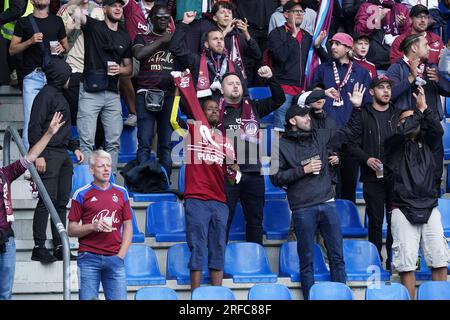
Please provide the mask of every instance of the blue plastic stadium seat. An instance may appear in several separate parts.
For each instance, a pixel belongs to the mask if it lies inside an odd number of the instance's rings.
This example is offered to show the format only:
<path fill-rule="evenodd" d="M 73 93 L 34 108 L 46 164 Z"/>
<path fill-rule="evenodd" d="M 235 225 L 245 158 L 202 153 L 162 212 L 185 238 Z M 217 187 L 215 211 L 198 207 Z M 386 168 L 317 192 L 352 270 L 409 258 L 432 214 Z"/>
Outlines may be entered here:
<path fill-rule="evenodd" d="M 388 281 L 390 278 L 390 273 L 384 270 L 382 267 L 379 255 L 375 245 L 366 240 L 344 240 L 343 243 L 345 267 L 348 281 L 365 281 L 375 273 L 381 281 Z"/>
<path fill-rule="evenodd" d="M 386 213 L 383 218 L 382 231 L 382 238 L 385 239 L 386 239 L 387 235 L 387 231 L 388 227 L 386 217 Z M 368 228 L 368 217 L 367 212 L 366 210 L 365 217 L 365 222 L 364 227 L 367 228 Z"/>
<path fill-rule="evenodd" d="M 231 289 L 227 287 L 219 286 L 202 286 L 204 287 L 199 287 L 195 289 L 192 293 L 192 295 L 191 299 L 194 300 L 236 300 L 235 296 Z"/>
<path fill-rule="evenodd" d="M 125 258 L 125 267 L 126 271 L 127 285 L 134 285 L 138 286 L 149 285 L 165 285 L 166 281 L 165 277 L 160 272 L 157 259 L 154 250 L 149 246 L 137 244 L 131 244 Z"/>
<path fill-rule="evenodd" d="M 177 280 L 177 285 L 185 285 L 190 284 L 190 270 L 188 266 L 189 261 L 191 254 L 189 247 L 186 243 L 172 245 L 169 249 L 167 253 L 166 276 L 168 280 Z M 207 253 L 205 253 L 204 266 L 203 266 L 201 283 L 209 283 L 210 279 L 208 265 Z"/>
<path fill-rule="evenodd" d="M 288 200 L 266 200 L 264 205 L 263 224 L 263 229 L 267 239 L 272 240 L 286 239 L 287 237 L 291 221 L 291 212 L 289 208 Z"/>
<path fill-rule="evenodd" d="M 94 180 L 92 175 L 89 171 L 89 165 L 83 164 L 79 164 L 81 165 L 76 165 L 73 167 L 72 186 L 72 194 L 78 189 L 90 183 Z M 110 181 L 111 183 L 115 183 L 115 179 L 113 174 L 111 174 Z"/>
<path fill-rule="evenodd" d="M 450 97 L 446 97 L 445 100 L 445 113 L 446 117 L 450 117 Z"/>
<path fill-rule="evenodd" d="M 282 200 L 287 199 L 287 195 L 285 191 L 273 185 L 271 181 L 270 180 L 269 171 L 269 167 L 270 163 L 265 162 L 267 163 L 262 163 L 262 169 L 264 174 L 265 188 L 265 200 Z"/>
<path fill-rule="evenodd" d="M 185 189 L 185 164 L 183 164 L 180 168 L 178 174 L 178 190 L 180 193 L 184 193 Z"/>
<path fill-rule="evenodd" d="M 145 242 L 145 238 L 144 233 L 140 232 L 138 227 L 136 218 L 133 208 L 132 211 L 132 221 L 133 233 L 132 242 L 135 243 L 141 243 Z"/>
<path fill-rule="evenodd" d="M 444 233 L 445 237 L 450 237 L 450 199 L 446 199 L 440 198 L 438 201 L 438 208 L 441 214 L 441 221 L 444 229 Z"/>
<path fill-rule="evenodd" d="M 282 277 L 290 277 L 292 282 L 300 282 L 300 270 L 299 257 L 297 251 L 297 241 L 290 241 L 283 244 L 280 249 L 279 264 L 279 275 Z M 322 252 L 319 246 L 315 243 L 314 250 L 314 277 L 315 281 L 331 281 L 330 274 L 327 268 L 325 262 Z"/>
<path fill-rule="evenodd" d="M 450 160 L 450 123 L 444 122 L 441 124 L 443 125 L 444 133 L 443 139 L 444 153 L 444 160 Z"/>
<path fill-rule="evenodd" d="M 372 284 L 367 287 L 365 297 L 366 300 L 410 300 L 410 296 L 408 291 L 405 286 L 399 283 L 394 283 L 386 284 L 382 282 L 377 282 L 379 283 Z"/>
<path fill-rule="evenodd" d="M 186 237 L 185 214 L 183 204 L 176 202 L 167 202 L 158 202 L 152 203 L 147 207 L 146 224 L 146 236 L 154 236 L 158 242 L 182 242 L 186 241 Z"/>
<path fill-rule="evenodd" d="M 358 209 L 354 203 L 348 200 L 336 199 L 335 201 L 336 207 L 336 211 L 340 218 L 341 228 L 342 234 L 344 238 L 361 238 L 367 236 L 367 229 L 363 227 L 359 217 Z"/>
<path fill-rule="evenodd" d="M 262 87 L 250 87 L 248 88 L 249 96 L 251 100 L 257 100 L 266 99 L 271 97 L 271 92 L 269 87 L 268 86 L 264 86 Z"/>
<path fill-rule="evenodd" d="M 275 284 L 259 284 L 255 285 L 249 290 L 248 295 L 248 300 L 292 300 L 292 295 L 289 289 L 285 285 L 279 284 L 273 283 Z"/>
<path fill-rule="evenodd" d="M 135 296 L 135 300 L 178 300 L 178 296 L 176 292 L 172 289 L 167 287 L 143 287 L 145 288 L 141 288 L 136 292 Z"/>
<path fill-rule="evenodd" d="M 140 193 L 132 192 L 128 191 L 130 196 L 131 197 L 132 197 L 135 202 L 152 202 L 169 201 L 173 202 L 177 201 L 177 196 L 173 193 L 168 192 L 166 193 Z M 161 170 L 166 177 L 167 184 L 166 187 L 168 191 L 170 187 L 169 184 L 169 178 L 167 173 L 164 167 L 160 166 Z"/>
<path fill-rule="evenodd" d="M 363 185 L 359 180 L 359 178 L 357 183 L 356 190 L 356 199 L 363 199 Z"/>
<path fill-rule="evenodd" d="M 120 139 L 120 146 L 118 158 L 118 163 L 127 163 L 132 160 L 136 159 L 137 145 L 137 127 L 123 126 L 123 128 Z"/>
<path fill-rule="evenodd" d="M 225 256 L 225 264 L 224 273 L 227 275 L 232 276 L 233 282 L 238 283 L 265 282 L 277 282 L 277 275 L 271 271 L 266 253 L 264 247 L 256 243 L 247 243 L 239 242 L 237 243 L 231 243 L 227 245 Z"/>
<path fill-rule="evenodd" d="M 353 295 L 351 290 L 346 284 L 338 282 L 320 282 L 315 284 L 310 288 L 309 299 L 312 300 L 353 300 Z"/>
<path fill-rule="evenodd" d="M 244 241 L 245 241 L 246 237 L 246 222 L 244 216 L 242 207 L 239 201 L 236 206 L 235 212 L 233 218 L 232 223 L 230 227 L 229 234 L 229 240 Z"/>
<path fill-rule="evenodd" d="M 444 281 L 431 281 L 429 282 L 425 282 L 420 285 L 418 289 L 417 300 L 450 300 L 450 282 Z"/>

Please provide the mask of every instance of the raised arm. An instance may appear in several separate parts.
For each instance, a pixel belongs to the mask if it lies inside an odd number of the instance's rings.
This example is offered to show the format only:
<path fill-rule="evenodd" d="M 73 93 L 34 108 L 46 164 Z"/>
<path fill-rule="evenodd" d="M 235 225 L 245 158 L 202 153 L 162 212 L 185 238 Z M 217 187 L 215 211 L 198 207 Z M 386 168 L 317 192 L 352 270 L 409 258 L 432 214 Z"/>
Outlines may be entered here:
<path fill-rule="evenodd" d="M 65 121 L 61 121 L 64 115 L 60 112 L 56 112 L 53 117 L 48 129 L 38 142 L 31 148 L 24 158 L 30 162 L 34 162 L 46 147 L 52 137 L 58 132 L 60 128 L 64 125 Z"/>

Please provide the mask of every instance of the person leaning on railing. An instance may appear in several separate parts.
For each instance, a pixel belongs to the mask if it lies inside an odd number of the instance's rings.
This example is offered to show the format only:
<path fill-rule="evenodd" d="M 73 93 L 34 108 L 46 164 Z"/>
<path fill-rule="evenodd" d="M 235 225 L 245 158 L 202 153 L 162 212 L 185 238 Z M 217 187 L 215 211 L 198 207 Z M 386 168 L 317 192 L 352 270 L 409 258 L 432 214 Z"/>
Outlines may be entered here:
<path fill-rule="evenodd" d="M 11 299 L 15 269 L 16 255 L 16 250 L 13 231 L 11 225 L 14 220 L 11 198 L 11 183 L 23 174 L 31 164 L 33 164 L 38 157 L 45 148 L 51 139 L 58 131 L 64 123 L 61 113 L 56 112 L 53 117 L 48 129 L 42 137 L 30 150 L 27 154 L 15 162 L 5 167 L 0 168 L 0 189 L 2 194 L 0 204 L 0 295 L 0 300 L 7 300 Z"/>

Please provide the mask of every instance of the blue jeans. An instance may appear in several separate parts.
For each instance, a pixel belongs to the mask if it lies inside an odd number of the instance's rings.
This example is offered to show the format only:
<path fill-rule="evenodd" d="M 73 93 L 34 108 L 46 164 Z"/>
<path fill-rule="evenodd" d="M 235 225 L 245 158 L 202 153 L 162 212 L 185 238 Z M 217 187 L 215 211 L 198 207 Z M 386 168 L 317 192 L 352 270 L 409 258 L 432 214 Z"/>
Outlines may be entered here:
<path fill-rule="evenodd" d="M 5 243 L 6 248 L 5 252 L 0 254 L 0 300 L 10 300 L 12 295 L 12 290 L 14 278 L 15 271 L 16 257 L 16 247 L 14 237 L 9 237 L 9 241 Z"/>
<path fill-rule="evenodd" d="M 78 255 L 77 262 L 79 274 L 79 300 L 93 300 L 98 299 L 99 287 L 101 281 L 106 300 L 127 300 L 127 294 L 126 275 L 125 271 L 124 260 L 117 256 L 116 255 L 110 256 L 95 254 L 88 252 L 83 252 Z"/>
<path fill-rule="evenodd" d="M 285 117 L 286 113 L 290 106 L 291 106 L 294 96 L 287 94 L 285 94 L 285 98 L 286 98 L 285 102 L 277 109 L 273 112 L 273 122 L 274 130 L 282 132 L 286 131 L 285 130 L 285 122 L 286 124 Z"/>
<path fill-rule="evenodd" d="M 334 282 L 339 282 L 346 283 L 346 278 L 345 267 L 343 255 L 343 242 L 339 217 L 336 212 L 336 207 L 334 202 L 328 202 L 311 207 L 294 210 L 293 215 L 295 223 L 297 240 L 297 249 L 300 260 L 300 274 L 302 291 L 305 300 L 309 299 L 309 293 L 310 289 L 314 283 L 314 268 L 313 264 L 314 258 L 314 245 L 316 238 L 317 229 L 319 229 L 325 243 L 330 266 L 331 280 Z"/>
<path fill-rule="evenodd" d="M 30 119 L 31 111 L 33 104 L 35 98 L 41 89 L 45 86 L 46 82 L 46 78 L 44 73 L 40 71 L 34 71 L 24 77 L 23 84 L 23 108 L 24 120 L 22 138 L 24 144 L 27 151 L 29 149 L 28 134 L 28 126 Z"/>
<path fill-rule="evenodd" d="M 138 130 L 137 135 L 138 139 L 137 160 L 141 163 L 148 160 L 150 155 L 155 125 L 157 121 L 158 147 L 157 154 L 160 163 L 166 170 L 169 177 L 170 178 L 172 166 L 171 153 L 171 140 L 172 130 L 170 122 L 170 118 L 174 96 L 166 93 L 163 106 L 161 111 L 155 112 L 148 111 L 145 107 L 144 93 L 136 95 L 137 123 Z"/>

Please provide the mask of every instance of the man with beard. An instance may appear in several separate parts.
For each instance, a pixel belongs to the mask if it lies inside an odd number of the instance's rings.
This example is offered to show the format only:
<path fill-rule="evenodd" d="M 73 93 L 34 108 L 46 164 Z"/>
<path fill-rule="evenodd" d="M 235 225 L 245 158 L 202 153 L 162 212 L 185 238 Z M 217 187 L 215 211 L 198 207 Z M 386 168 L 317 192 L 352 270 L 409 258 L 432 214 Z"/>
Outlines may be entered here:
<path fill-rule="evenodd" d="M 33 14 L 19 19 L 16 24 L 10 46 L 9 53 L 13 56 L 23 52 L 23 108 L 24 120 L 22 138 L 26 149 L 29 149 L 28 136 L 28 127 L 33 101 L 36 96 L 46 83 L 45 73 L 41 70 L 49 62 L 51 54 L 59 55 L 68 51 L 69 47 L 63 22 L 61 18 L 48 13 L 48 9 L 50 0 L 31 0 L 34 7 Z M 52 49 L 52 53 L 50 47 L 50 42 L 55 45 Z"/>
<path fill-rule="evenodd" d="M 312 36 L 300 27 L 303 20 L 303 16 L 305 12 L 305 5 L 294 1 L 288 1 L 283 7 L 283 14 L 286 19 L 286 23 L 282 26 L 276 28 L 269 34 L 268 43 L 268 47 L 271 53 L 275 77 L 279 81 L 284 92 L 286 100 L 284 104 L 274 112 L 274 120 L 273 125 L 275 131 L 284 132 L 285 115 L 287 110 L 291 105 L 294 97 L 303 91 L 305 73 L 308 57 L 309 50 L 313 42 Z M 320 45 L 326 35 L 326 31 L 322 31 L 315 41 L 314 46 L 317 53 L 323 61 L 328 60 L 328 54 Z"/>
<path fill-rule="evenodd" d="M 427 264 L 432 270 L 432 281 L 447 281 L 447 268 L 449 260 L 448 245 L 445 239 L 438 204 L 438 194 L 435 188 L 434 179 L 435 163 L 432 151 L 435 144 L 439 144 L 442 138 L 443 130 L 437 114 L 427 107 L 423 89 L 419 86 L 417 95 L 413 93 L 417 103 L 417 108 L 404 110 L 400 115 L 399 120 L 396 124 L 395 134 L 385 141 L 385 166 L 392 189 L 392 213 L 391 224 L 393 240 L 393 258 L 392 265 L 400 274 L 401 283 L 408 289 L 411 299 L 414 299 L 416 282 L 415 273 L 418 256 L 419 245 L 423 252 Z"/>
<path fill-rule="evenodd" d="M 191 75 L 187 72 L 183 74 L 174 71 L 175 82 L 186 101 L 187 106 L 193 119 L 188 122 L 189 134 L 184 137 L 187 149 L 185 179 L 186 183 L 184 195 L 185 202 L 187 243 L 191 251 L 191 257 L 189 262 L 191 291 L 200 286 L 203 267 L 207 252 L 209 271 L 212 285 L 220 286 L 222 284 L 226 241 L 226 229 L 229 210 L 226 201 L 224 180 L 226 175 L 233 179 L 240 166 L 234 164 L 225 168 L 228 158 L 233 164 L 234 158 L 234 151 L 232 146 L 221 133 L 218 127 L 220 116 L 220 111 L 218 103 L 211 99 L 205 99 L 201 107 L 197 98 Z"/>
<path fill-rule="evenodd" d="M 423 5 L 417 5 L 412 7 L 410 13 L 411 25 L 411 29 L 403 34 L 396 38 L 392 45 L 390 53 L 390 60 L 391 64 L 395 63 L 398 59 L 402 58 L 403 54 L 400 50 L 400 45 L 405 38 L 413 34 L 419 34 L 424 35 L 428 42 L 430 49 L 429 55 L 428 62 L 434 64 L 438 64 L 441 50 L 444 48 L 444 45 L 441 38 L 434 33 L 430 31 L 426 31 L 428 27 L 428 22 L 430 18 L 430 13 L 427 7 Z"/>
<path fill-rule="evenodd" d="M 189 31 L 189 24 L 193 22 L 196 16 L 195 12 L 185 12 L 182 22 L 178 25 L 176 30 L 169 45 L 169 49 L 174 55 L 181 69 L 189 69 L 192 73 L 193 78 L 196 85 L 197 95 L 199 98 L 212 95 L 217 97 L 221 96 L 221 84 L 222 78 L 225 74 L 230 72 L 237 73 L 243 84 L 246 92 L 246 86 L 238 65 L 234 63 L 225 47 L 224 36 L 222 31 L 217 28 L 211 30 L 205 34 L 204 45 L 204 49 L 200 55 L 189 50 L 187 43 L 186 36 Z"/>
<path fill-rule="evenodd" d="M 85 57 L 83 83 L 80 87 L 79 108 L 77 118 L 77 127 L 80 140 L 80 150 L 84 153 L 86 165 L 93 150 L 97 119 L 100 113 L 105 133 L 105 151 L 111 154 L 113 169 L 113 173 L 116 169 L 122 126 L 122 113 L 118 85 L 119 77 L 128 76 L 132 73 L 131 50 L 131 41 L 127 32 L 118 25 L 123 15 L 123 8 L 124 2 L 120 0 L 103 0 L 104 21 L 98 21 L 86 15 L 77 7 L 71 14 L 74 19 L 80 19 L 85 42 Z"/>
<path fill-rule="evenodd" d="M 385 160 L 384 141 L 392 135 L 395 131 L 393 124 L 397 122 L 398 116 L 394 105 L 390 102 L 391 96 L 391 92 L 392 80 L 384 76 L 373 79 L 369 92 L 373 97 L 373 103 L 369 103 L 360 108 L 354 108 L 351 118 L 345 130 L 348 130 L 349 151 L 360 164 L 360 180 L 363 184 L 363 194 L 366 205 L 366 211 L 369 221 L 369 241 L 373 243 L 377 248 L 382 262 L 382 227 L 384 214 L 386 208 L 386 213 L 388 225 L 388 230 L 386 246 L 387 255 L 386 268 L 390 270 L 390 257 L 392 241 L 390 230 L 389 186 L 383 174 L 383 164 Z"/>
<path fill-rule="evenodd" d="M 304 300 L 309 300 L 309 292 L 314 283 L 314 263 L 313 254 L 317 230 L 321 233 L 326 245 L 330 268 L 331 281 L 346 283 L 345 263 L 343 256 L 343 243 L 339 219 L 334 201 L 335 193 L 333 189 L 329 163 L 330 159 L 328 150 L 332 143 L 332 129 L 312 129 L 310 114 L 310 108 L 306 105 L 304 97 L 293 103 L 286 113 L 286 131 L 280 141 L 279 149 L 275 148 L 272 155 L 272 161 L 279 163 L 278 172 L 271 172 L 271 181 L 278 187 L 287 186 L 287 195 L 290 208 L 293 213 L 297 242 L 297 250 L 300 261 L 300 274 L 303 296 Z"/>
<path fill-rule="evenodd" d="M 351 59 L 349 53 L 353 46 L 353 40 L 350 35 L 343 33 L 336 33 L 331 40 L 331 49 L 332 61 L 320 64 L 314 73 L 311 82 L 313 86 L 317 83 L 322 83 L 326 89 L 335 88 L 334 98 L 327 97 L 324 107 L 325 112 L 335 121 L 338 129 L 345 127 L 350 117 L 353 107 L 350 97 L 358 82 L 358 89 L 370 87 L 371 79 L 369 72 Z M 355 193 L 358 170 L 358 164 L 350 155 L 347 149 L 347 145 L 343 143 L 341 151 L 341 159 L 340 176 L 337 191 L 338 197 L 350 200 L 354 202 L 356 197 Z M 363 96 L 363 105 L 372 101 L 367 89 Z"/>
<path fill-rule="evenodd" d="M 398 59 L 395 63 L 391 65 L 386 74 L 389 78 L 393 80 L 392 95 L 392 100 L 397 108 L 402 110 L 409 109 L 416 103 L 414 93 L 417 94 L 418 87 L 422 86 L 425 93 L 426 101 L 428 108 L 442 120 L 444 116 L 440 94 L 448 96 L 450 93 L 450 81 L 439 75 L 436 65 L 428 64 L 429 52 L 430 52 L 427 39 L 421 34 L 412 34 L 402 41 L 400 48 L 404 55 L 402 59 Z M 439 191 L 443 172 L 443 159 L 444 153 L 441 135 L 440 142 L 433 146 L 433 152 L 436 164 L 435 169 L 436 187 Z"/>

